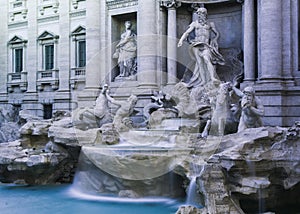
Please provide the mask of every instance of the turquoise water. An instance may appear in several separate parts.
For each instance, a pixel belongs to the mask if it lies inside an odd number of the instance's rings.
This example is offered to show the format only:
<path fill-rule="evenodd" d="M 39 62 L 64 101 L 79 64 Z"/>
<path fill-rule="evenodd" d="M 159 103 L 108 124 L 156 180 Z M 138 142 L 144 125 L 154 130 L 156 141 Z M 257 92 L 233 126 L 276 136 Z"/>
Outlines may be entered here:
<path fill-rule="evenodd" d="M 152 198 L 136 200 L 125 199 L 121 200 L 114 198 L 94 196 L 82 194 L 75 191 L 71 185 L 39 186 L 2 186 L 0 188 L 0 213 L 3 214 L 69 214 L 137 214 L 168 214 L 175 213 L 180 205 L 178 201 L 161 198 Z"/>

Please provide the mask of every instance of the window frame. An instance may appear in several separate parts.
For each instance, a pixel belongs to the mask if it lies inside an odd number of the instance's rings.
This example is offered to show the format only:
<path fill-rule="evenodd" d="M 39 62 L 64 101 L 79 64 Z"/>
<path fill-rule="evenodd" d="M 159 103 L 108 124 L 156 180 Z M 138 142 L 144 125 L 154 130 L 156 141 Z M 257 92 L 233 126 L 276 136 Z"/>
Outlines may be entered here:
<path fill-rule="evenodd" d="M 54 68 L 54 63 L 55 59 L 54 52 L 54 44 L 52 43 L 48 43 L 50 44 L 44 44 L 43 47 L 43 70 L 53 70 Z M 51 49 L 47 49 L 49 48 L 51 47 Z M 50 54 L 49 56 L 49 52 L 51 52 Z"/>
<path fill-rule="evenodd" d="M 38 38 L 39 45 L 38 56 L 38 69 L 41 70 L 57 70 L 57 48 L 59 36 L 54 34 L 47 31 L 44 31 Z M 53 54 L 52 58 L 53 64 L 52 68 L 48 68 L 46 65 L 46 47 L 51 46 L 53 45 Z"/>
<path fill-rule="evenodd" d="M 76 45 L 76 67 L 81 68 L 87 67 L 86 66 L 86 40 L 84 39 L 80 39 L 82 40 L 77 40 Z M 84 41 L 84 45 L 83 47 L 79 44 L 82 44 Z M 82 58 L 82 55 L 81 55 L 84 51 L 84 55 Z M 81 49 L 82 47 L 84 50 L 83 52 Z"/>
<path fill-rule="evenodd" d="M 22 50 L 21 57 L 21 67 L 20 72 L 26 72 L 26 54 L 27 40 L 22 39 L 20 36 L 15 36 L 8 42 L 9 52 L 9 73 L 16 73 L 16 54 L 16 50 Z"/>
<path fill-rule="evenodd" d="M 14 48 L 13 51 L 13 73 L 19 73 L 23 72 L 24 57 L 23 50 L 24 52 L 23 47 L 17 47 L 19 48 Z M 21 53 L 18 53 L 17 55 L 17 51 L 21 51 Z"/>
<path fill-rule="evenodd" d="M 86 30 L 84 26 L 78 26 L 71 34 L 72 39 L 71 56 L 71 67 L 76 68 L 85 68 L 86 66 L 87 53 L 86 50 L 87 45 L 86 44 Z M 85 42 L 85 49 L 84 66 L 81 64 L 80 53 L 80 44 L 81 42 Z"/>

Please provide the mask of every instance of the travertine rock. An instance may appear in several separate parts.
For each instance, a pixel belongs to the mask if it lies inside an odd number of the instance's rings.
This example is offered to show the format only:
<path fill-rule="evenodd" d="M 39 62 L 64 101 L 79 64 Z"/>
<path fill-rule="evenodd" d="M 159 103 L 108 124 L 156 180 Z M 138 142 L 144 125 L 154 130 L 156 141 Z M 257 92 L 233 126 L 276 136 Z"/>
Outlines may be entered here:
<path fill-rule="evenodd" d="M 198 179 L 201 186 L 198 187 L 200 192 L 205 196 L 205 206 L 209 213 L 250 213 L 257 212 L 259 208 L 264 212 L 273 211 L 281 213 L 283 207 L 287 207 L 294 212 L 299 211 L 298 199 L 289 200 L 281 197 L 292 198 L 300 192 L 299 186 L 300 178 L 299 164 L 300 160 L 299 137 L 299 127 L 296 123 L 294 127 L 287 129 L 276 127 L 266 127 L 247 129 L 237 134 L 228 135 L 223 138 L 217 151 L 208 160 L 201 175 Z"/>
<path fill-rule="evenodd" d="M 138 198 L 140 197 L 135 191 L 131 190 L 121 190 L 118 195 L 119 197 L 128 198 Z"/>

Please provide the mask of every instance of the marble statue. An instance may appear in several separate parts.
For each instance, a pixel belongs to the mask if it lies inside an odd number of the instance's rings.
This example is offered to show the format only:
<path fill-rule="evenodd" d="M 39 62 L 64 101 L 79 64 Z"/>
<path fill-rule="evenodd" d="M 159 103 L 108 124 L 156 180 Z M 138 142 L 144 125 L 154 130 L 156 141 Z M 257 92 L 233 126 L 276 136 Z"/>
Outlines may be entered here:
<path fill-rule="evenodd" d="M 207 11 L 205 7 L 201 7 L 197 9 L 198 19 L 194 21 L 190 24 L 188 28 L 183 34 L 178 43 L 178 47 L 182 46 L 184 40 L 190 38 L 193 33 L 195 34 L 195 37 L 190 40 L 190 44 L 189 51 L 192 59 L 195 63 L 193 74 L 190 80 L 186 83 L 188 88 L 195 87 L 204 85 L 209 82 L 219 83 L 219 79 L 216 73 L 215 64 L 224 64 L 224 60 L 222 56 L 218 51 L 218 45 L 217 41 L 219 37 L 219 33 L 216 29 L 214 22 L 208 22 L 207 17 Z M 211 38 L 211 31 L 216 37 Z"/>
<path fill-rule="evenodd" d="M 238 128 L 238 132 L 245 130 L 247 128 L 253 128 L 260 127 L 262 126 L 262 122 L 261 118 L 264 114 L 264 107 L 261 102 L 259 98 L 255 96 L 255 92 L 253 87 L 249 86 L 247 87 L 242 91 L 237 88 L 234 85 L 232 88 L 236 94 L 240 97 L 241 97 L 240 104 L 241 110 L 241 114 L 239 123 Z"/>
<path fill-rule="evenodd" d="M 147 122 L 148 120 L 149 122 L 150 115 L 155 111 L 162 108 L 169 111 L 174 112 L 176 116 L 178 112 L 176 108 L 175 110 L 175 106 L 176 104 L 174 100 L 173 100 L 171 95 L 163 92 L 164 91 L 160 91 L 158 92 L 154 92 L 154 95 L 152 96 L 151 97 L 152 102 L 146 105 L 145 106 L 143 109 L 143 114 Z"/>
<path fill-rule="evenodd" d="M 130 129 L 131 127 L 131 123 L 129 117 L 133 112 L 134 110 L 134 108 L 137 102 L 137 98 L 135 95 L 131 95 L 128 99 L 123 101 L 121 100 L 117 100 L 111 97 L 108 93 L 108 91 L 106 91 L 106 96 L 108 100 L 108 101 L 117 106 L 118 106 L 114 117 L 113 120 L 113 124 L 115 128 L 119 131 L 127 131 L 129 127 Z"/>
<path fill-rule="evenodd" d="M 222 136 L 224 135 L 225 127 L 226 124 L 230 113 L 229 95 L 230 83 L 229 82 L 220 84 L 220 87 L 217 94 L 216 99 L 215 105 L 213 109 L 211 122 L 210 135 Z"/>
<path fill-rule="evenodd" d="M 94 128 L 98 128 L 102 126 L 103 124 L 108 123 L 112 121 L 112 117 L 109 111 L 108 102 L 106 95 L 106 91 L 108 90 L 108 86 L 109 85 L 105 84 L 95 102 L 95 106 L 91 107 L 80 108 L 73 111 L 72 116 L 73 123 L 76 128 L 83 130 Z"/>
<path fill-rule="evenodd" d="M 157 94 L 156 91 L 152 97 L 151 95 L 151 98 L 152 102 L 144 106 L 143 110 L 143 114 L 146 120 L 147 121 L 148 121 L 152 112 L 153 111 L 163 107 L 163 101 L 164 95 L 162 91 L 159 91 Z"/>
<path fill-rule="evenodd" d="M 122 33 L 120 42 L 116 45 L 116 50 L 114 54 L 113 53 L 113 58 L 117 58 L 120 72 L 119 77 L 128 77 L 136 74 L 137 65 L 136 56 L 137 48 L 136 35 L 131 28 L 132 28 L 132 24 L 130 21 L 126 21 L 125 24 L 125 32 Z"/>

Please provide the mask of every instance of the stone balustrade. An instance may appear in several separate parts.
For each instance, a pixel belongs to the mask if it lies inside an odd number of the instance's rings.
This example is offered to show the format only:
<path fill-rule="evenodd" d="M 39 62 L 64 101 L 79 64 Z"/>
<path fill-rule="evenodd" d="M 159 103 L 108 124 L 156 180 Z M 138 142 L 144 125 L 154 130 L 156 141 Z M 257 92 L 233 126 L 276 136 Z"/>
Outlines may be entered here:
<path fill-rule="evenodd" d="M 8 73 L 7 78 L 7 90 L 8 92 L 12 92 L 14 91 L 14 87 L 20 87 L 20 90 L 24 92 L 25 91 L 27 90 L 27 72 L 19 72 L 15 73 Z"/>
<path fill-rule="evenodd" d="M 70 84 L 72 89 L 75 89 L 76 88 L 76 84 L 79 82 L 85 82 L 86 76 L 86 69 L 85 67 L 81 67 L 79 68 L 71 68 L 70 73 Z"/>
<path fill-rule="evenodd" d="M 46 85 L 51 85 L 52 89 L 54 90 L 58 89 L 59 77 L 59 70 L 57 69 L 53 69 L 55 70 L 41 70 L 37 72 L 37 87 L 39 91 L 43 90 L 45 84 Z"/>

